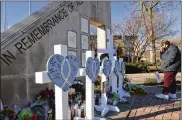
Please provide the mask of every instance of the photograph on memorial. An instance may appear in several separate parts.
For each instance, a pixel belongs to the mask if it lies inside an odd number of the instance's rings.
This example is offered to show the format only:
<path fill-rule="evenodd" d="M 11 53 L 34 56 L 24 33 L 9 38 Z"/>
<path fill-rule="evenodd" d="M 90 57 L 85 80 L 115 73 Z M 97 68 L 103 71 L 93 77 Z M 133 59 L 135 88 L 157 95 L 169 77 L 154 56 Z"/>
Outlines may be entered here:
<path fill-rule="evenodd" d="M 89 26 L 88 21 L 88 20 L 84 18 L 81 18 L 81 31 L 87 33 L 88 33 L 88 28 L 89 30 L 88 26 L 89 28 L 88 24 Z"/>
<path fill-rule="evenodd" d="M 84 49 L 88 50 L 89 48 L 88 43 L 89 45 L 88 41 L 89 43 L 88 39 L 89 37 L 85 35 L 81 35 L 82 48 L 83 49 Z"/>
<path fill-rule="evenodd" d="M 72 48 L 76 48 L 77 46 L 77 41 L 76 43 L 77 39 L 77 35 L 76 32 L 70 31 L 68 31 L 68 46 Z"/>

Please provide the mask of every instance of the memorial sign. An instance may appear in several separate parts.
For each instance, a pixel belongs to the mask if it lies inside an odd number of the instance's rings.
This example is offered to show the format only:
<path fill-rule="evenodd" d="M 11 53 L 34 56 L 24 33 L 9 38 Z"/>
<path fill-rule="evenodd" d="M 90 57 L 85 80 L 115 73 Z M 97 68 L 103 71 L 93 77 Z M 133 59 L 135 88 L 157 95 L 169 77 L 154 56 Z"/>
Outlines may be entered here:
<path fill-rule="evenodd" d="M 27 31 L 22 31 L 20 32 L 27 33 L 22 37 L 18 37 L 16 41 L 19 41 L 15 43 L 14 44 L 11 50 L 7 50 L 2 53 L 0 57 L 1 61 L 7 65 L 9 66 L 11 64 L 17 59 L 16 56 L 12 51 L 16 51 L 16 50 L 20 51 L 17 53 L 23 54 L 33 46 L 39 41 L 46 35 L 50 33 L 58 24 L 62 23 L 62 21 L 70 15 L 68 14 L 72 12 L 81 5 L 83 4 L 83 1 L 73 1 L 67 2 L 69 1 L 64 1 L 59 5 L 59 9 L 58 9 L 52 14 L 48 17 L 47 17 L 42 21 L 41 22 L 37 27 L 33 27 L 33 30 L 32 28 Z M 85 19 L 84 22 L 84 27 L 85 25 L 86 22 L 88 24 L 88 19 L 85 23 Z M 74 45 L 73 47 L 75 47 Z M 88 26 L 87 27 L 88 29 Z M 85 32 L 85 29 L 84 30 Z"/>

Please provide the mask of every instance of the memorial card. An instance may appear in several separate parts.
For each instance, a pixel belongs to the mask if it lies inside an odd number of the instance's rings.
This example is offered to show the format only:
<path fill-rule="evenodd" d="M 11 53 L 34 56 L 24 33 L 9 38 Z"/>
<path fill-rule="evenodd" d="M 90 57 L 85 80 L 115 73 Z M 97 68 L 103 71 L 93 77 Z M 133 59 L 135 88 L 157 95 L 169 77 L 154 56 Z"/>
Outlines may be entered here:
<path fill-rule="evenodd" d="M 78 34 L 74 33 L 76 32 L 68 31 L 68 46 L 74 48 L 76 48 L 76 35 Z"/>
<path fill-rule="evenodd" d="M 82 49 L 88 49 L 88 36 L 84 35 L 81 36 L 82 44 Z"/>
<path fill-rule="evenodd" d="M 82 53 L 82 67 L 85 67 L 86 61 L 86 53 Z"/>
<path fill-rule="evenodd" d="M 88 33 L 88 20 L 84 18 L 81 18 L 81 31 L 87 33 Z"/>

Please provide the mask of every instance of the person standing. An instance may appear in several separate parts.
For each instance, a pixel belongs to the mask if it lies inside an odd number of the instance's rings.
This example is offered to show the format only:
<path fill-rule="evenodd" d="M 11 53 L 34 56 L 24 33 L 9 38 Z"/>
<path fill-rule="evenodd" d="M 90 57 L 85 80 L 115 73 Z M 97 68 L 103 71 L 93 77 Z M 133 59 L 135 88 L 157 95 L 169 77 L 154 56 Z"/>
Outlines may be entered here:
<path fill-rule="evenodd" d="M 165 100 L 171 99 L 175 99 L 177 98 L 176 93 L 176 79 L 177 71 L 178 73 L 181 69 L 181 52 L 177 46 L 171 43 L 167 40 L 163 40 L 161 43 L 160 53 L 161 61 L 161 70 L 163 71 L 164 75 L 164 86 L 163 90 L 161 94 L 157 94 L 156 97 L 162 99 L 167 99 Z"/>

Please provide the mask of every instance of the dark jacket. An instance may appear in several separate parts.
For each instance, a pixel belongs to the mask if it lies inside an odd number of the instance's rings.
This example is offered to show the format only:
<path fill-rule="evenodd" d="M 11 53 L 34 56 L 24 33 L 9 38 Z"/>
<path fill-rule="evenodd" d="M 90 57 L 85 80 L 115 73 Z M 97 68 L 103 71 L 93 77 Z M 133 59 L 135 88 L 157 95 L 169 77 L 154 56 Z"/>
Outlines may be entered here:
<path fill-rule="evenodd" d="M 177 72 L 181 71 L 181 52 L 178 48 L 178 47 L 173 44 L 171 44 L 167 49 L 162 52 L 160 58 L 161 56 L 161 68 L 163 72 Z"/>

